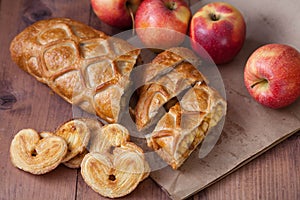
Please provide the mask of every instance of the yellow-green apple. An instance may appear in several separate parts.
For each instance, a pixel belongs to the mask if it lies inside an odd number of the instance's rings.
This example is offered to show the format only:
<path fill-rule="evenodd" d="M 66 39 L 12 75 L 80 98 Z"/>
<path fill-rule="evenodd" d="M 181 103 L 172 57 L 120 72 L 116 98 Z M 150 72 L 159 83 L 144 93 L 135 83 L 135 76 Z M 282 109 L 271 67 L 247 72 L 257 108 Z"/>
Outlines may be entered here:
<path fill-rule="evenodd" d="M 184 1 L 180 0 L 144 0 L 140 5 L 136 13 L 135 20 L 135 26 L 137 34 L 140 39 L 145 46 L 153 48 L 164 49 L 180 45 L 185 39 L 191 17 L 191 12 L 188 6 Z"/>
<path fill-rule="evenodd" d="M 208 59 L 208 54 L 216 64 L 223 64 L 228 62 L 232 60 L 238 53 L 241 49 L 244 43 L 246 32 L 246 26 L 244 18 L 240 11 L 236 8 L 230 4 L 225 2 L 214 2 L 205 5 L 198 10 L 193 16 L 191 21 L 189 34 L 192 48 L 203 58 Z"/>
<path fill-rule="evenodd" d="M 258 48 L 251 54 L 246 63 L 244 70 L 244 82 L 251 96 L 258 102 L 268 107 L 276 109 L 287 106 L 294 102 L 300 95 L 300 53 L 294 48 L 285 44 L 267 44 Z"/>
<path fill-rule="evenodd" d="M 132 26 L 133 22 L 133 18 L 137 9 L 140 4 L 142 0 L 91 0 L 91 5 L 94 12 L 100 20 L 112 26 L 120 28 L 128 28 Z"/>

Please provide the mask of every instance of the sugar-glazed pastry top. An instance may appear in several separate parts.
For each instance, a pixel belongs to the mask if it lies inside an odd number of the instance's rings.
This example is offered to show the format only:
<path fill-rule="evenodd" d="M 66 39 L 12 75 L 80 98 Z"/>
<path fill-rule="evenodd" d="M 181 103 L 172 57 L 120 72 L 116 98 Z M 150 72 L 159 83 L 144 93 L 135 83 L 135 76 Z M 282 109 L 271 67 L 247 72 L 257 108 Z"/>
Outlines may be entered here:
<path fill-rule="evenodd" d="M 70 19 L 62 18 L 55 18 L 53 19 L 39 21 L 28 27 L 13 39 L 10 46 L 11 56 L 18 66 L 33 76 L 38 80 L 48 85 L 54 91 L 67 101 L 82 108 L 86 111 L 96 115 L 109 122 L 117 122 L 120 108 L 120 99 L 129 82 L 129 75 L 141 51 L 123 40 L 115 37 L 111 37 L 82 23 Z"/>

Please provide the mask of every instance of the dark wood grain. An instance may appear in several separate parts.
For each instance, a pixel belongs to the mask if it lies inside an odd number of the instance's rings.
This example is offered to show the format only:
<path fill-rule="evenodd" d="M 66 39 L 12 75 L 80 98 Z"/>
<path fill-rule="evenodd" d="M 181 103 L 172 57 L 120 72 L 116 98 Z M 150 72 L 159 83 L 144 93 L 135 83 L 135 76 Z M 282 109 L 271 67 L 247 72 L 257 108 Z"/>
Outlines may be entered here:
<path fill-rule="evenodd" d="M 0 0 L 0 89 L 0 200 L 10 200 L 29 199 L 33 200 L 48 199 L 75 199 L 79 200 L 90 199 L 104 199 L 85 184 L 78 170 L 68 169 L 64 165 L 45 175 L 37 176 L 26 173 L 13 167 L 10 161 L 9 152 L 10 143 L 13 137 L 22 128 L 33 128 L 39 131 L 52 131 L 60 124 L 73 117 L 72 107 L 55 94 L 46 86 L 38 82 L 29 75 L 17 67 L 10 59 L 9 47 L 11 39 L 26 27 L 38 20 L 53 17 L 69 17 L 87 24 L 108 34 L 112 35 L 121 31 L 105 24 L 98 20 L 91 9 L 89 0 L 37 0 L 33 1 L 27 0 Z M 300 199 L 300 132 L 265 153 L 250 163 L 211 186 L 201 191 L 189 199 L 209 200 L 218 199 L 286 199 L 294 200 Z M 149 178 L 140 184 L 136 190 L 129 195 L 120 199 L 169 199 L 167 194 Z M 200 1 L 189 0 L 189 6 Z"/>

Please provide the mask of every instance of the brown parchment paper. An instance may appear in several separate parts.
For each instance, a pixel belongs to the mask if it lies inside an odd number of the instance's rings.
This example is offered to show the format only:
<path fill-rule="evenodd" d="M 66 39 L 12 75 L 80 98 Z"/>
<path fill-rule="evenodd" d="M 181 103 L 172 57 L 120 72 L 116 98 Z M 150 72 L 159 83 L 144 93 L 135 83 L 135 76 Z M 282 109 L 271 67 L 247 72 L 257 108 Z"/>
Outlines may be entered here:
<path fill-rule="evenodd" d="M 247 1 L 233 0 L 227 1 L 239 9 L 243 14 L 245 18 L 247 26 L 247 38 L 242 50 L 234 60 L 228 64 L 218 66 L 225 85 L 228 107 L 225 123 L 222 133 L 217 143 L 209 154 L 200 160 L 197 150 L 193 153 L 180 169 L 175 171 L 168 167 L 162 169 L 151 173 L 151 178 L 155 181 L 169 194 L 172 199 L 184 199 L 219 180 L 291 135 L 300 130 L 300 99 L 290 106 L 283 109 L 274 110 L 262 106 L 254 101 L 248 93 L 244 85 L 243 78 L 243 70 L 247 59 L 254 50 L 263 44 L 272 43 L 283 43 L 288 44 L 300 50 L 300 23 L 296 20 L 300 18 L 300 9 L 298 0 L 278 1 L 267 0 L 263 1 L 257 0 Z M 199 8 L 210 1 L 201 1 L 191 7 L 193 13 Z"/>

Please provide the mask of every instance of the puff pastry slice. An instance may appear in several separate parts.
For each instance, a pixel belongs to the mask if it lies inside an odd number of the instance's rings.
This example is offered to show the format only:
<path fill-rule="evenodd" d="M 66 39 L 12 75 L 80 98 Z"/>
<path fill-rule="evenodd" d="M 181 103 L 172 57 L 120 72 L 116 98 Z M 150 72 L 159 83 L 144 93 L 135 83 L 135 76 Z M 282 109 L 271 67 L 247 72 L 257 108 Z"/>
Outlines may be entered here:
<path fill-rule="evenodd" d="M 178 169 L 195 149 L 203 140 L 210 129 L 216 125 L 226 113 L 226 101 L 219 95 L 217 91 L 203 83 L 199 82 L 185 94 L 181 100 L 169 109 L 169 111 L 158 122 L 153 132 L 146 136 L 147 140 L 148 146 L 154 149 L 162 159 L 166 161 L 173 169 Z"/>
<path fill-rule="evenodd" d="M 158 54 L 147 67 L 144 74 L 143 79 L 144 83 L 146 83 L 161 76 L 168 73 L 172 70 L 178 65 L 183 62 L 187 62 L 193 65 L 193 66 L 197 66 L 201 64 L 201 61 L 198 56 L 195 55 L 193 51 L 187 48 L 183 47 L 175 47 L 168 49 Z"/>
<path fill-rule="evenodd" d="M 145 74 L 145 80 L 149 81 L 141 88 L 140 92 L 140 96 L 135 109 L 135 117 L 137 128 L 138 130 L 142 130 L 150 124 L 153 119 L 158 113 L 160 108 L 174 97 L 178 96 L 180 93 L 193 85 L 198 81 L 202 82 L 205 81 L 207 82 L 205 78 L 197 69 L 192 63 L 188 62 L 190 59 L 193 63 L 197 63 L 196 56 L 189 50 L 185 48 L 175 48 L 165 51 L 157 56 L 147 68 Z M 180 51 L 184 52 L 183 56 L 181 56 Z M 187 52 L 191 55 L 188 57 L 186 52 Z M 183 57 L 186 56 L 187 58 Z"/>

